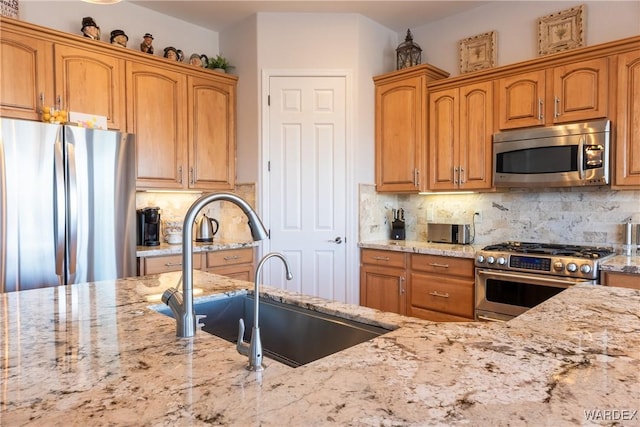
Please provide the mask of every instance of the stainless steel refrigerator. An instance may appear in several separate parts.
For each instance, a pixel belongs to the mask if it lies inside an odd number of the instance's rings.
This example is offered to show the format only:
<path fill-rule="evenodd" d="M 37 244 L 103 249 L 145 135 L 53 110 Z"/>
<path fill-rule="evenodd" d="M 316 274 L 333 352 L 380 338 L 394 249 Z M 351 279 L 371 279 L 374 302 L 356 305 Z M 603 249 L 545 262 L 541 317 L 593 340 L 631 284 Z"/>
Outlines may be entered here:
<path fill-rule="evenodd" d="M 136 275 L 135 160 L 135 138 L 131 135 L 118 132 L 1 118 L 0 126 L 0 292 L 5 292 L 121 278 Z"/>

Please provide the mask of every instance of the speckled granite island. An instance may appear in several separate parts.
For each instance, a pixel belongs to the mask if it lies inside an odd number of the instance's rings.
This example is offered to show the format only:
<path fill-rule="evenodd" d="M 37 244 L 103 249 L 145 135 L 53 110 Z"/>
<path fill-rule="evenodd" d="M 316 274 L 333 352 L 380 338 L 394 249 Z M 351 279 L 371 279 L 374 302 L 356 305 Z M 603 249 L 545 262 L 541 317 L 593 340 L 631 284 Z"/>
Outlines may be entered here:
<path fill-rule="evenodd" d="M 0 295 L 1 347 L 0 425 L 92 426 L 103 425 L 245 425 L 280 426 L 343 425 L 364 426 L 487 425 L 640 425 L 640 335 L 640 290 L 579 285 L 567 290 L 508 323 L 435 323 L 297 295 L 266 287 L 262 290 L 271 298 L 285 300 L 319 310 L 394 328 L 392 332 L 296 369 L 269 360 L 262 374 L 245 370 L 246 357 L 237 353 L 234 345 L 201 331 L 192 339 L 176 339 L 174 321 L 148 307 L 158 304 L 161 292 L 179 282 L 179 272 L 152 276 L 19 292 Z M 244 292 L 251 284 L 196 271 L 194 275 L 197 297 Z"/>

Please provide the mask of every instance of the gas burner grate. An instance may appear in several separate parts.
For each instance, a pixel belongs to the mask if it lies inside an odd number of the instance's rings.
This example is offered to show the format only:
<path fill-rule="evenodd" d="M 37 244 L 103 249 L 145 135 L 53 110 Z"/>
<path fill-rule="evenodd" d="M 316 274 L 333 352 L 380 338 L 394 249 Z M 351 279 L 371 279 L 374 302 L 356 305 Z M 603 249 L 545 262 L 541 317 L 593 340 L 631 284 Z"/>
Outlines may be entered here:
<path fill-rule="evenodd" d="M 482 250 L 489 251 L 509 251 L 517 253 L 534 254 L 553 256 L 560 256 L 580 258 L 598 259 L 606 257 L 615 253 L 612 248 L 606 247 L 571 245 L 546 243 L 528 242 L 518 242 L 510 241 L 502 243 L 487 246 Z"/>

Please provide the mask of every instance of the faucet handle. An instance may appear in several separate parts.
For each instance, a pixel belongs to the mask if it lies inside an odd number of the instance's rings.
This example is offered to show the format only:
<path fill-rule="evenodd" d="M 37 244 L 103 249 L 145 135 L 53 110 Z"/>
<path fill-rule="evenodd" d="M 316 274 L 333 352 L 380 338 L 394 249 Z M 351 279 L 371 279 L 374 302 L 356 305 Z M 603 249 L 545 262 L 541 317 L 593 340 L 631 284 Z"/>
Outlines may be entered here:
<path fill-rule="evenodd" d="M 237 342 L 237 351 L 241 354 L 247 356 L 249 355 L 249 344 L 245 342 L 244 342 L 243 338 L 245 330 L 245 326 L 244 321 L 241 317 L 239 320 L 239 330 Z"/>
<path fill-rule="evenodd" d="M 200 329 L 205 326 L 205 323 L 201 321 L 203 320 L 201 319 L 205 319 L 207 316 L 203 314 L 204 315 L 200 315 L 196 314 L 195 317 L 196 325 L 196 329 Z"/>

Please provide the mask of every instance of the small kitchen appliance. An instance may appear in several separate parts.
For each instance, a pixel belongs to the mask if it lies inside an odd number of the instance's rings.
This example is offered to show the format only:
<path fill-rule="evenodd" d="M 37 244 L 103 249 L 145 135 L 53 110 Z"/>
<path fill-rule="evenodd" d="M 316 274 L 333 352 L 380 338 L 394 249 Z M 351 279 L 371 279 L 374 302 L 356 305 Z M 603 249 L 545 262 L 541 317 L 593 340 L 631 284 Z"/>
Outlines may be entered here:
<path fill-rule="evenodd" d="M 147 208 L 140 209 L 136 211 L 137 215 L 137 245 L 146 246 L 156 246 L 160 245 L 160 232 L 161 216 L 159 212 L 160 208 L 156 207 L 145 207 Z"/>
<path fill-rule="evenodd" d="M 217 220 L 213 218 L 210 218 L 203 214 L 197 224 L 196 235 L 196 242 L 213 242 L 213 237 L 217 232 L 219 228 L 219 224 Z"/>
<path fill-rule="evenodd" d="M 427 223 L 427 237 L 428 241 L 441 243 L 464 244 L 470 244 L 470 224 L 454 224 L 432 223 Z"/>
<path fill-rule="evenodd" d="M 404 215 L 404 211 L 401 207 L 400 209 L 393 209 L 393 218 L 391 234 L 391 240 L 405 240 L 406 236 L 405 221 Z"/>
<path fill-rule="evenodd" d="M 599 280 L 599 266 L 601 262 L 615 255 L 615 251 L 610 247 L 603 247 L 524 242 L 506 242 L 485 247 L 475 254 L 475 316 L 477 320 L 506 321 L 521 314 L 575 284 L 597 284 Z"/>

